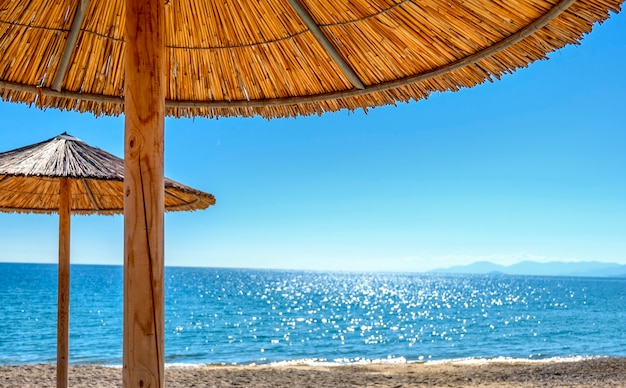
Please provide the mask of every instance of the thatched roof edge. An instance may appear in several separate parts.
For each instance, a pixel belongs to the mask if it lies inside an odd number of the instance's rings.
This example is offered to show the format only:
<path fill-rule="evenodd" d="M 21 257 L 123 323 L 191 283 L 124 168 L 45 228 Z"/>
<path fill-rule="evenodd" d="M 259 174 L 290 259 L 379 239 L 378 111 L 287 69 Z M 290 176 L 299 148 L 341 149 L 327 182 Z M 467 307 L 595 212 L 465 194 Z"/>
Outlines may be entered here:
<path fill-rule="evenodd" d="M 64 133 L 45 141 L 13 150 L 0 153 L 0 211 L 5 212 L 36 213 L 55 213 L 59 205 L 60 179 L 68 180 L 72 199 L 71 214 L 123 214 L 124 199 L 123 190 L 124 160 Z M 184 211 L 205 209 L 216 203 L 215 196 L 164 177 L 165 211 Z"/>
<path fill-rule="evenodd" d="M 421 99 L 436 91 L 456 90 L 461 87 L 470 87 L 526 66 L 537 60 L 544 59 L 548 53 L 570 44 L 579 42 L 596 22 L 602 22 L 609 17 L 609 12 L 620 12 L 622 0 L 561 0 L 548 9 L 549 3 L 536 4 L 519 2 L 519 6 L 547 9 L 526 25 L 476 51 L 468 51 L 463 57 L 414 73 L 407 73 L 391 79 L 387 74 L 380 82 L 363 83 L 364 89 L 350 88 L 350 83 L 343 83 L 335 78 L 328 88 L 305 93 L 295 90 L 276 98 L 263 98 L 263 90 L 257 97 L 232 97 L 240 94 L 240 90 L 225 92 L 224 98 L 186 98 L 171 88 L 178 87 L 175 74 L 170 74 L 168 89 L 173 93 L 166 101 L 167 115 L 178 117 L 203 116 L 207 117 L 228 116 L 262 116 L 268 118 L 317 114 L 344 109 L 353 110 Z M 6 101 L 33 104 L 43 108 L 50 107 L 64 110 L 89 111 L 97 115 L 118 115 L 123 113 L 123 87 L 105 92 L 93 94 L 88 90 L 54 90 L 51 82 L 32 84 L 6 78 L 0 82 L 0 97 Z M 232 46 L 216 47 L 210 46 L 190 47 L 188 50 L 202 52 L 202 58 L 210 63 L 212 50 L 244 50 L 247 46 Z M 299 25 L 284 40 L 310 39 L 311 32 L 307 26 Z M 508 17 L 506 12 L 518 6 L 516 2 L 510 5 L 505 4 L 481 5 L 503 11 L 503 18 Z M 341 27 L 341 21 L 327 21 L 318 25 L 328 31 Z M 361 19 L 350 19 L 351 26 L 358 24 L 369 28 L 368 16 Z M 123 37 L 116 35 L 103 37 L 117 44 L 123 44 Z M 381 14 L 396 8 L 414 3 L 405 1 L 382 10 Z M 307 74 L 312 77 L 331 77 L 331 73 Z M 186 49 L 173 43 L 165 48 L 171 50 Z M 361 63 L 351 62 L 358 75 Z M 458 3 L 456 7 L 463 7 L 475 1 Z M 195 85 L 179 85 L 187 89 L 196 89 Z M 501 19 L 494 18 L 486 23 L 494 23 Z M 261 43 L 253 43 L 249 47 L 256 47 Z M 301 80 L 305 85 L 313 80 Z M 18 28 L 30 29 L 27 25 Z M 273 44 L 277 41 L 270 41 L 264 43 Z M 456 55 L 452 51 L 445 55 Z M 242 85 L 228 85 L 238 88 Z M 216 63 L 217 68 L 224 65 Z"/>

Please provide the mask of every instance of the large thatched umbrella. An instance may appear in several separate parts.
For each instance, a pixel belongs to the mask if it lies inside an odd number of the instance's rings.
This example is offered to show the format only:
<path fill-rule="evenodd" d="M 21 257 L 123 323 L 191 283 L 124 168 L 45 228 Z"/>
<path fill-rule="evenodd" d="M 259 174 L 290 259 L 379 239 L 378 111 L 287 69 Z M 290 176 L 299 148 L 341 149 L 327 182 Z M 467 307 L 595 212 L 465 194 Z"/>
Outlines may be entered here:
<path fill-rule="evenodd" d="M 163 299 L 162 290 L 163 242 L 162 197 L 164 116 L 247 116 L 282 117 L 370 107 L 424 98 L 434 91 L 446 91 L 475 85 L 528 65 L 554 50 L 579 41 L 594 23 L 609 18 L 609 11 L 619 11 L 622 0 L 352 0 L 348 2 L 332 0 L 119 0 L 99 1 L 77 0 L 5 0 L 0 9 L 0 94 L 5 100 L 98 114 L 125 114 L 126 177 L 125 232 L 124 381 L 127 386 L 163 385 Z"/>
<path fill-rule="evenodd" d="M 5 212 L 59 214 L 58 322 L 57 327 L 57 377 L 58 385 L 67 385 L 69 346 L 68 336 L 69 320 L 70 242 L 70 214 L 119 214 L 123 213 L 124 195 L 123 181 L 124 171 L 124 164 L 123 160 L 98 148 L 93 147 L 76 138 L 65 133 L 50 139 L 36 144 L 5 152 L 0 153 L 0 211 Z M 165 211 L 201 210 L 215 204 L 215 198 L 211 195 L 165 178 Z"/>

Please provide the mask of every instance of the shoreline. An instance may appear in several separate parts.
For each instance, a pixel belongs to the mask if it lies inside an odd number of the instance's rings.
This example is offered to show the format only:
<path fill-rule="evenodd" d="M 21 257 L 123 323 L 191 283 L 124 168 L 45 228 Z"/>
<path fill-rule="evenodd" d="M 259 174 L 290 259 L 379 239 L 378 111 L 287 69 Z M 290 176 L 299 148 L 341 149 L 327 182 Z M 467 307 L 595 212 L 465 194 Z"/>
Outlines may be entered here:
<path fill-rule="evenodd" d="M 171 388 L 198 387 L 265 387 L 269 388 L 294 387 L 378 387 L 386 388 L 415 387 L 533 387 L 541 386 L 558 387 L 622 387 L 626 381 L 626 357 L 599 357 L 576 360 L 489 360 L 485 362 L 468 362 L 463 360 L 436 362 L 372 363 L 337 365 L 307 365 L 303 364 L 287 365 L 196 365 L 190 366 L 172 365 L 166 366 L 165 376 L 166 386 Z M 0 365 L 0 387 L 56 387 L 55 365 L 49 364 L 30 365 Z M 69 380 L 71 387 L 122 387 L 121 368 L 90 365 L 70 365 Z"/>

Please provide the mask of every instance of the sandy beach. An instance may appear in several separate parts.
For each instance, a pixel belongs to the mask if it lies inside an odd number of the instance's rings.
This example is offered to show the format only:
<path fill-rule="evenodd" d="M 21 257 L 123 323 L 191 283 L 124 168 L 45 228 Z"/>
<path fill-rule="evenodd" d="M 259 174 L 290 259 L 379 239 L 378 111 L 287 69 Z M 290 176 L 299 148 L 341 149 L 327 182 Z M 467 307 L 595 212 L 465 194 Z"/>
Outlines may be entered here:
<path fill-rule="evenodd" d="M 381 387 L 386 388 L 417 387 L 626 387 L 626 358 L 599 358 L 576 361 L 550 362 L 499 362 L 479 363 L 475 362 L 383 364 L 332 366 L 222 366 L 168 367 L 165 374 L 167 387 L 352 387 Z M 0 387 L 55 387 L 55 365 L 30 365 L 26 366 L 0 366 Z M 72 366 L 70 370 L 70 387 L 121 387 L 121 369 L 101 366 Z"/>

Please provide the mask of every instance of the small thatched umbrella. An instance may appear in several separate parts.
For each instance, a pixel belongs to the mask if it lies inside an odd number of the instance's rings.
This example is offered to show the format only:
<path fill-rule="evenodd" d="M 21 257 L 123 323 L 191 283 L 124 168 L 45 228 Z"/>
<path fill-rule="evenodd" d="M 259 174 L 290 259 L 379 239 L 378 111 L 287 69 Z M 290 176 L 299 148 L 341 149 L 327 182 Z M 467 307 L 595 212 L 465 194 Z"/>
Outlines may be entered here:
<path fill-rule="evenodd" d="M 109 215 L 122 213 L 124 201 L 124 161 L 117 157 L 67 134 L 63 134 L 40 143 L 9 151 L 0 153 L 0 211 L 7 212 L 59 214 L 58 322 L 57 327 L 57 377 L 58 385 L 66 385 L 69 357 L 69 297 L 70 265 L 70 214 L 102 214 Z M 201 210 L 215 204 L 214 196 L 165 178 L 165 211 Z"/>
<path fill-rule="evenodd" d="M 163 146 L 164 116 L 239 116 L 288 117 L 347 109 L 351 110 L 425 98 L 434 91 L 452 91 L 482 83 L 527 65 L 568 44 L 578 43 L 594 24 L 608 18 L 611 11 L 618 12 L 623 0 L 284 0 L 111 0 L 105 1 L 71 0 L 5 0 L 0 7 L 0 96 L 7 101 L 99 114 L 125 114 L 126 203 L 125 208 L 124 385 L 130 386 L 162 386 L 164 382 L 163 282 L 162 277 L 163 249 Z"/>

